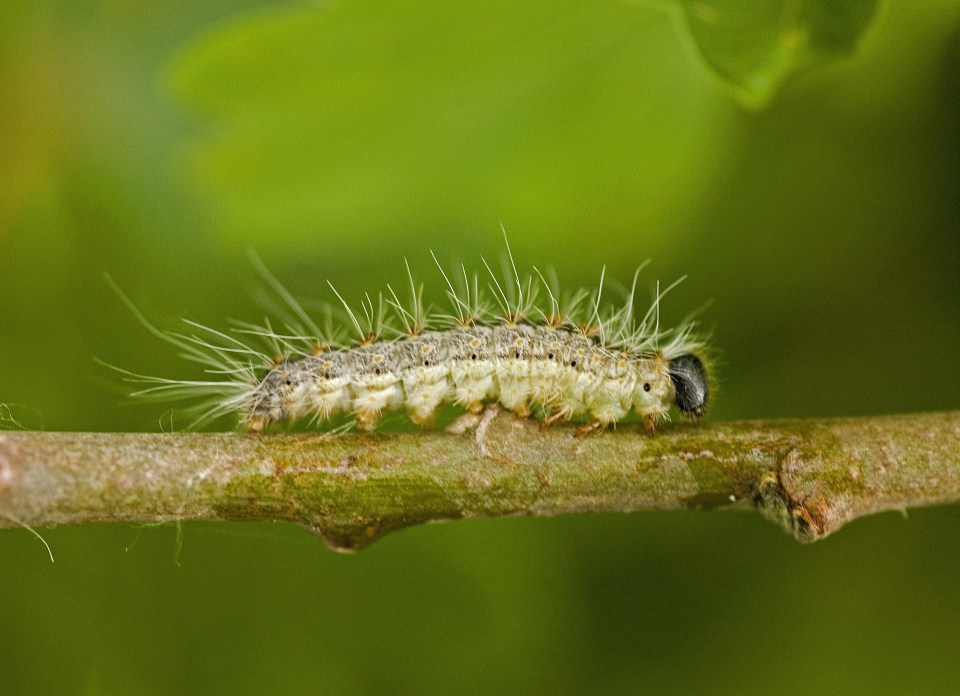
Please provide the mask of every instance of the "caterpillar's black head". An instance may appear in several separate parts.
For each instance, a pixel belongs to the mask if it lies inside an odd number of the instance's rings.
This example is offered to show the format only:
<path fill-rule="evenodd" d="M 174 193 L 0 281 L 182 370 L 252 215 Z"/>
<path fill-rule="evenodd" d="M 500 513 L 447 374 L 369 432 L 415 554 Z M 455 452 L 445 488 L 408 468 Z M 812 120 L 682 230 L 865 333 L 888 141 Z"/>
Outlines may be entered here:
<path fill-rule="evenodd" d="M 676 404 L 682 413 L 694 417 L 701 417 L 706 413 L 709 393 L 709 388 L 706 370 L 702 361 L 695 355 L 689 353 L 677 357 L 669 362 L 669 373 L 676 390 Z"/>

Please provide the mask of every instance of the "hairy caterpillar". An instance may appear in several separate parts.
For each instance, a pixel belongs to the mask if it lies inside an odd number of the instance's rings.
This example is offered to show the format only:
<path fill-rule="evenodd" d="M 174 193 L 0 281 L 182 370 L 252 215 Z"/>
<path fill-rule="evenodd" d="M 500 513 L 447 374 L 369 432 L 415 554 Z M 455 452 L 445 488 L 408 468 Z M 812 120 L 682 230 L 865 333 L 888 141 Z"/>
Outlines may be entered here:
<path fill-rule="evenodd" d="M 441 404 L 454 403 L 476 414 L 492 402 L 523 417 L 540 412 L 546 421 L 588 419 L 584 432 L 616 423 L 634 411 L 651 430 L 676 405 L 682 414 L 695 418 L 705 414 L 710 390 L 700 342 L 694 337 L 692 320 L 673 330 L 660 329 L 659 301 L 675 284 L 658 293 L 643 318 L 636 318 L 633 301 L 640 268 L 622 305 L 603 307 L 603 274 L 597 288 L 561 295 L 554 276 L 546 277 L 538 270 L 524 280 L 510 255 L 502 279 L 483 261 L 491 280 L 484 286 L 461 266 L 453 281 L 436 259 L 452 311 L 436 315 L 423 303 L 423 287 L 416 284 L 407 264 L 410 299 L 404 304 L 391 286 L 375 300 L 366 294 L 358 313 L 329 285 L 341 304 L 345 320 L 337 329 L 332 308 L 325 306 L 325 330 L 254 256 L 254 263 L 275 296 L 273 308 L 284 328 L 278 331 L 269 319 L 262 325 L 236 323 L 228 333 L 185 320 L 192 333 L 170 332 L 156 328 L 117 290 L 136 317 L 155 335 L 179 348 L 186 358 L 201 364 L 212 379 L 195 381 L 145 376 L 122 370 L 130 379 L 149 383 L 137 396 L 201 397 L 203 407 L 195 425 L 234 412 L 252 433 L 276 423 L 307 418 L 319 423 L 343 412 L 354 417 L 358 428 L 372 429 L 383 412 L 404 408 L 415 423 L 429 422 Z M 353 329 L 353 339 L 344 338 L 343 326 Z"/>

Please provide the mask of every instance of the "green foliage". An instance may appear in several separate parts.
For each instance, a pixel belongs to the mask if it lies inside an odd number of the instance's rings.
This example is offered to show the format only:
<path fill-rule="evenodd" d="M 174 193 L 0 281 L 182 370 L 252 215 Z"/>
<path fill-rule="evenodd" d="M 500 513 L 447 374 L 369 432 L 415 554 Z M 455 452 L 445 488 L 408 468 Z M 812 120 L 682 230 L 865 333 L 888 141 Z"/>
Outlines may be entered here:
<path fill-rule="evenodd" d="M 641 206 L 618 208 L 621 220 L 640 220 L 648 230 L 662 230 L 711 171 L 718 144 L 702 137 L 711 88 L 695 78 L 695 68 L 658 12 L 627 5 L 567 2 L 497 2 L 476 7 L 445 2 L 425 12 L 406 3 L 359 1 L 260 11 L 201 35 L 181 52 L 170 71 L 170 85 L 191 106 L 214 123 L 189 151 L 196 184 L 221 206 L 223 235 L 248 242 L 264 226 L 277 230 L 269 242 L 291 247 L 319 238 L 332 251 L 356 244 L 335 231 L 348 225 L 369 242 L 382 241 L 385 227 L 400 233 L 427 216 L 436 225 L 484 215 L 482 204 L 493 197 L 510 227 L 527 224 L 522 215 L 533 200 L 543 202 L 537 220 L 562 242 L 574 242 L 578 233 L 567 222 L 597 199 L 632 187 L 645 191 Z M 681 2 L 691 34 L 709 66 L 732 86 L 739 100 L 754 106 L 767 103 L 787 79 L 849 52 L 873 16 L 876 0 L 846 2 L 837 7 L 820 1 L 790 2 L 770 0 L 747 10 L 740 2 Z M 531 162 L 552 172 L 531 177 Z M 617 153 L 601 160 L 594 152 Z"/>
<path fill-rule="evenodd" d="M 851 55 L 878 12 L 880 0 L 765 0 L 747 3 L 736 0 L 672 0 L 679 4 L 692 38 L 703 58 L 713 71 L 733 88 L 733 94 L 748 107 L 767 106 L 787 81 L 824 64 Z"/>
<path fill-rule="evenodd" d="M 266 242 L 293 248 L 311 240 L 334 252 L 357 246 L 357 236 L 345 237 L 337 230 L 349 227 L 366 243 L 389 243 L 427 219 L 433 227 L 473 225 L 487 232 L 503 219 L 510 230 L 536 225 L 555 234 L 557 243 L 575 243 L 580 230 L 570 222 L 602 197 L 612 202 L 609 213 L 626 223 L 640 219 L 650 231 L 661 229 L 710 171 L 719 145 L 704 138 L 711 92 L 697 84 L 696 72 L 663 14 L 617 4 L 501 0 L 480 5 L 440 2 L 426 9 L 402 2 L 357 1 L 264 10 L 202 34 L 178 55 L 169 74 L 172 90 L 213 125 L 199 136 L 188 155 L 199 189 L 211 195 L 224 215 L 220 231 L 232 240 L 249 240 L 266 226 L 278 231 Z M 629 200 L 632 189 L 646 192 L 642 201 Z M 497 218 L 483 207 L 496 200 Z"/>

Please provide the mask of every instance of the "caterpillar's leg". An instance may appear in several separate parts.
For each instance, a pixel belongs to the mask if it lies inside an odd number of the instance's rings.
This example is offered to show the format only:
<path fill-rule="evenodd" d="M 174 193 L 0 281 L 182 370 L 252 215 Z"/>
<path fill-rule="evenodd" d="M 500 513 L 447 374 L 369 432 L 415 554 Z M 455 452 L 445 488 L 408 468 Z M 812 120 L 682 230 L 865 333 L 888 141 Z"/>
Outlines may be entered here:
<path fill-rule="evenodd" d="M 574 437 L 579 438 L 587 436 L 596 433 L 601 432 L 605 429 L 607 424 L 597 419 L 593 419 L 592 421 L 578 428 L 575 433 Z"/>
<path fill-rule="evenodd" d="M 530 417 L 532 413 L 532 409 L 528 403 L 523 403 L 512 409 L 515 414 L 519 417 L 524 418 Z"/>
<path fill-rule="evenodd" d="M 411 422 L 417 425 L 423 426 L 428 428 L 434 425 L 436 419 L 435 416 L 435 412 L 431 412 L 430 414 L 426 415 L 419 414 L 415 412 L 409 412 L 409 417 Z"/>
<path fill-rule="evenodd" d="M 655 417 L 651 414 L 644 415 L 644 423 L 647 431 L 651 434 L 655 432 L 656 426 L 656 421 Z"/>
<path fill-rule="evenodd" d="M 379 412 L 370 410 L 361 410 L 356 413 L 356 426 L 359 431 L 371 431 L 374 429 L 379 418 Z"/>
<path fill-rule="evenodd" d="M 247 433 L 259 433 L 263 431 L 267 424 L 266 418 L 260 417 L 251 417 L 246 421 Z"/>
<path fill-rule="evenodd" d="M 470 407 L 469 411 L 461 415 L 446 428 L 446 432 L 453 434 L 462 434 L 466 432 L 477 428 L 497 415 L 500 409 L 499 405 L 495 403 L 488 403 L 476 402 L 481 404 L 480 410 L 475 410 L 473 403 Z"/>
<path fill-rule="evenodd" d="M 559 421 L 564 421 L 569 419 L 569 413 L 562 410 L 559 410 L 546 417 L 541 421 L 541 428 L 546 428 Z"/>

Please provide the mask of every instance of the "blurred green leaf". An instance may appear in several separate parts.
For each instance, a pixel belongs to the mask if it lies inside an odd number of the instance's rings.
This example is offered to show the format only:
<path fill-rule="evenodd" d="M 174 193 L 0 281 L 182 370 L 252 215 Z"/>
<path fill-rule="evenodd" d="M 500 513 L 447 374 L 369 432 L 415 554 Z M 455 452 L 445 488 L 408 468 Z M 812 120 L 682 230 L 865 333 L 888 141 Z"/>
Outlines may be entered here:
<path fill-rule="evenodd" d="M 195 187 L 218 208 L 221 232 L 231 240 L 292 249 L 303 243 L 322 246 L 325 253 L 395 243 L 420 230 L 450 231 L 496 241 L 499 226 L 569 244 L 583 243 L 583 230 L 597 220 L 619 231 L 631 230 L 638 257 L 661 255 L 650 240 L 664 240 L 720 161 L 727 143 L 703 136 L 716 122 L 716 94 L 699 80 L 666 16 L 615 3 L 597 5 L 581 0 L 517 3 L 505 0 L 482 4 L 355 1 L 257 11 L 198 36 L 173 62 L 170 72 L 171 89 L 213 126 L 199 133 L 186 159 Z M 623 254 L 623 242 L 612 237 L 604 255 Z"/>
<path fill-rule="evenodd" d="M 696 46 L 711 69 L 733 88 L 734 93 L 745 106 L 764 107 L 790 79 L 826 63 L 851 55 L 879 10 L 880 0 L 762 0 L 746 3 L 736 0 L 676 0 Z"/>

